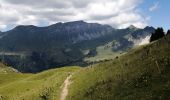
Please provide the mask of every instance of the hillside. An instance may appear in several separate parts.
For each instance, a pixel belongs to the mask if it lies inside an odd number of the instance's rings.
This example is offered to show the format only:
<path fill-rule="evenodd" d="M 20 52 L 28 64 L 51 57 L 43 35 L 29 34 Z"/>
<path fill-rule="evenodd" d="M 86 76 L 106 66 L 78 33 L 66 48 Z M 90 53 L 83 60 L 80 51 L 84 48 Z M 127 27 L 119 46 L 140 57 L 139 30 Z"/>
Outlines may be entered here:
<path fill-rule="evenodd" d="M 53 66 L 58 67 L 74 65 L 87 66 L 89 62 L 92 63 L 97 60 L 110 59 L 114 58 L 114 55 L 118 55 L 120 52 L 124 52 L 134 47 L 135 42 L 134 40 L 142 39 L 146 37 L 151 35 L 151 34 L 155 29 L 152 27 L 147 27 L 143 29 L 140 29 L 133 26 L 123 29 L 115 29 L 108 25 L 104 25 L 96 23 L 89 23 L 82 21 L 75 21 L 73 22 L 62 23 L 58 23 L 45 27 L 39 27 L 31 25 L 23 26 L 25 25 L 20 25 L 9 31 L 0 33 L 0 60 L 6 63 L 16 69 L 22 72 L 30 72 L 34 73 L 53 68 Z M 102 52 L 109 52 L 103 54 Z M 109 58 L 108 55 L 112 55 Z"/>
<path fill-rule="evenodd" d="M 7 68 L 4 64 L 0 69 L 5 68 L 9 73 L 0 72 L 0 99 L 5 100 L 31 100 L 29 99 L 38 100 L 114 100 L 112 99 L 119 100 L 160 100 L 165 100 L 169 99 L 170 85 L 170 51 L 169 53 L 170 47 L 169 45 L 170 41 L 170 35 L 163 38 L 148 45 L 143 46 L 136 48 L 121 56 L 117 57 L 113 60 L 108 61 L 104 61 L 90 66 L 85 68 L 73 67 L 67 67 L 55 69 L 48 70 L 40 73 L 34 74 L 25 74 L 13 72 L 9 71 L 8 66 Z"/>
<path fill-rule="evenodd" d="M 27 74 L 8 72 L 10 73 L 1 73 L 0 71 L 0 100 L 59 100 L 62 88 L 63 87 L 61 87 L 64 81 L 70 73 L 76 72 L 74 71 L 81 69 L 78 67 L 70 67 L 68 68 L 64 67 L 66 68 L 61 68 L 50 70 L 36 74 Z"/>
<path fill-rule="evenodd" d="M 0 63 L 0 73 L 6 74 L 11 73 L 17 73 L 19 72 L 15 69 L 11 68 L 11 67 L 6 65 L 2 63 Z"/>
<path fill-rule="evenodd" d="M 155 42 L 148 45 L 144 46 L 131 50 L 126 54 L 120 57 L 117 57 L 112 61 L 103 62 L 95 65 L 90 66 L 87 68 L 83 69 L 77 73 L 73 75 L 72 80 L 73 83 L 70 86 L 69 90 L 69 94 L 67 98 L 67 100 L 114 100 L 112 99 L 119 100 L 169 100 L 170 98 L 169 96 L 170 88 L 170 36 L 168 36 Z"/>

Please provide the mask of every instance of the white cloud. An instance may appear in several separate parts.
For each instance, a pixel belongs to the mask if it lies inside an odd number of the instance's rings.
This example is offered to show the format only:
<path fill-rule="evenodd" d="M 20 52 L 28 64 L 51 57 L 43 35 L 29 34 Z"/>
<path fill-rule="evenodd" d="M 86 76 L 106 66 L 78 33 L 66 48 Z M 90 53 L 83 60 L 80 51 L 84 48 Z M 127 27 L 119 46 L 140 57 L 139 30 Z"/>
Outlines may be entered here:
<path fill-rule="evenodd" d="M 0 29 L 3 30 L 7 28 L 7 26 L 5 25 L 0 25 Z"/>
<path fill-rule="evenodd" d="M 116 28 L 123 28 L 128 26 L 132 24 L 138 27 L 143 27 L 147 25 L 147 18 L 143 17 L 141 13 L 137 12 L 137 8 L 139 4 L 140 4 L 142 0 L 81 0 L 83 1 L 77 0 L 26 0 L 0 0 L 0 16 L 1 22 L 0 20 L 0 25 L 9 26 L 14 26 L 22 24 L 26 25 L 31 24 L 35 25 L 42 26 L 42 23 L 48 23 L 65 22 L 79 20 L 84 20 L 88 22 L 96 22 L 104 24 L 109 24 Z"/>
<path fill-rule="evenodd" d="M 151 12 L 156 10 L 158 8 L 159 4 L 159 2 L 157 2 L 153 4 L 149 9 L 150 12 L 151 10 Z"/>
<path fill-rule="evenodd" d="M 146 35 L 148 36 L 137 38 L 139 39 L 132 38 L 134 37 L 129 37 L 128 41 L 133 42 L 134 46 L 138 46 L 145 45 L 150 43 L 150 39 L 151 35 Z"/>
<path fill-rule="evenodd" d="M 152 36 L 148 35 L 150 36 L 147 36 L 143 38 L 136 40 L 133 41 L 135 46 L 138 46 L 145 45 L 150 43 L 150 37 Z"/>

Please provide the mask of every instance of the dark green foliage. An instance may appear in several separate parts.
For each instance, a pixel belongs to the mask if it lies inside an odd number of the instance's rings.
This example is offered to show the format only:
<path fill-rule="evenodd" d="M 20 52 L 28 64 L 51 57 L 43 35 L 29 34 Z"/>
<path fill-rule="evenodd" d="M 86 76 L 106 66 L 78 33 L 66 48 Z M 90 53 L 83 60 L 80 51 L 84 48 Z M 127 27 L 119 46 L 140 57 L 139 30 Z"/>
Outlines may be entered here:
<path fill-rule="evenodd" d="M 165 36 L 163 28 L 157 28 L 154 33 L 152 33 L 150 40 L 150 42 L 157 40 Z"/>
<path fill-rule="evenodd" d="M 168 30 L 167 33 L 167 35 L 170 35 L 170 30 Z"/>

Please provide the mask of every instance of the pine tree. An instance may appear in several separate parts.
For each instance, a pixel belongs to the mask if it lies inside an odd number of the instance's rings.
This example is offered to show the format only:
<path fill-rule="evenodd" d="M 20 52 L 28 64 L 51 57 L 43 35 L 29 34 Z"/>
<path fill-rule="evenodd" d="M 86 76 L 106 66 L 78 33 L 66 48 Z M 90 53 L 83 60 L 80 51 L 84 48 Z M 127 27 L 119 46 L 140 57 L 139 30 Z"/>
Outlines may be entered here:
<path fill-rule="evenodd" d="M 167 35 L 170 35 L 170 30 L 168 30 L 167 33 Z"/>
<path fill-rule="evenodd" d="M 150 42 L 157 40 L 165 36 L 163 28 L 157 28 L 154 33 L 152 33 L 150 40 Z"/>

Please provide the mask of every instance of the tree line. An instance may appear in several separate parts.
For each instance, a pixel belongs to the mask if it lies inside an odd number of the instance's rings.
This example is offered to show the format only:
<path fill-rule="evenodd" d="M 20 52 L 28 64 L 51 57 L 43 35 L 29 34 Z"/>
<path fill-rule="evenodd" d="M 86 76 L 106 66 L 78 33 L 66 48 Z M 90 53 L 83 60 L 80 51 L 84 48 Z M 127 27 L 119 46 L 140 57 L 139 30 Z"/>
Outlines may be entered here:
<path fill-rule="evenodd" d="M 170 30 L 168 30 L 166 34 L 163 29 L 163 28 L 160 27 L 156 29 L 154 33 L 152 33 L 150 40 L 150 42 L 152 42 L 161 38 L 165 36 L 170 34 Z"/>

